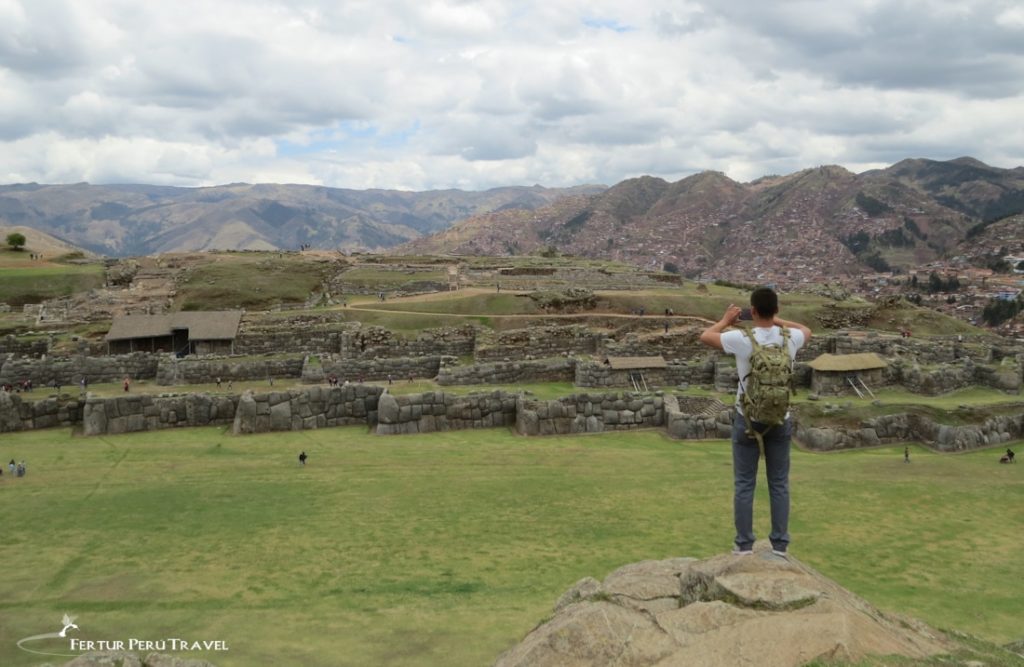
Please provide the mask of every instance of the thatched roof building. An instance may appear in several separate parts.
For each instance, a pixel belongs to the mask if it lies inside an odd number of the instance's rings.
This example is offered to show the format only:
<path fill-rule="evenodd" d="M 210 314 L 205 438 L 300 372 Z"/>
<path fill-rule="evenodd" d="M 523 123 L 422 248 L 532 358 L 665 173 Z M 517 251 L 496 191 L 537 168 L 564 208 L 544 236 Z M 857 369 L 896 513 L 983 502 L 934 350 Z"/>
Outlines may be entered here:
<path fill-rule="evenodd" d="M 829 394 L 838 395 L 846 393 L 860 393 L 864 391 L 870 394 L 871 388 L 886 384 L 886 375 L 884 370 L 889 365 L 875 353 L 863 353 L 838 355 L 825 353 L 808 363 L 812 370 L 811 385 L 812 391 L 820 395 Z"/>
<path fill-rule="evenodd" d="M 667 366 L 667 362 L 661 355 L 649 357 L 607 357 L 607 364 L 614 370 L 632 370 L 665 369 Z"/>
<path fill-rule="evenodd" d="M 853 372 L 865 370 L 880 369 L 886 368 L 888 364 L 875 353 L 862 353 L 838 355 L 825 353 L 810 362 L 809 366 L 816 371 L 839 372 Z"/>
<path fill-rule="evenodd" d="M 210 354 L 215 353 L 232 353 L 243 311 L 209 311 L 205 312 L 183 312 L 159 315 L 130 315 L 115 317 L 110 330 L 105 338 L 110 353 L 122 353 L 138 351 Z"/>

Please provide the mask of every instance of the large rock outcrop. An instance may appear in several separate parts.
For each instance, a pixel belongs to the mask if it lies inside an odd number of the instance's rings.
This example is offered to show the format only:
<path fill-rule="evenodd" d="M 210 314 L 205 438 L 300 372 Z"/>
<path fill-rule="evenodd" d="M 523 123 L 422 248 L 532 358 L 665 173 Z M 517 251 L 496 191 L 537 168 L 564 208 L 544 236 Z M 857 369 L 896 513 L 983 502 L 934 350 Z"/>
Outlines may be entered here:
<path fill-rule="evenodd" d="M 617 569 L 600 582 L 585 577 L 557 601 L 554 616 L 534 629 L 517 645 L 498 658 L 495 667 L 578 667 L 616 664 L 625 667 L 691 665 L 732 667 L 740 665 L 798 666 L 820 658 L 858 661 L 869 655 L 899 655 L 914 659 L 951 652 L 954 647 L 941 633 L 916 620 L 886 614 L 795 559 L 778 557 L 760 543 L 752 556 L 719 555 L 705 560 L 683 558 L 635 563 Z"/>
<path fill-rule="evenodd" d="M 213 663 L 198 659 L 180 658 L 164 654 L 151 653 L 143 657 L 131 652 L 121 651 L 112 651 L 108 652 L 92 652 L 86 653 L 64 664 L 64 667 L 216 667 Z"/>

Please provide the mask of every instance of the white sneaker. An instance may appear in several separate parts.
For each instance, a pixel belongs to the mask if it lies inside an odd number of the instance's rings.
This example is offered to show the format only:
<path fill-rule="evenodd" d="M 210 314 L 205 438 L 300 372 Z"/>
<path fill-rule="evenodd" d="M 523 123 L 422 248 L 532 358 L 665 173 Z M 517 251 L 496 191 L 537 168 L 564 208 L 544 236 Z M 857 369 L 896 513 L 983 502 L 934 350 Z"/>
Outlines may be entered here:
<path fill-rule="evenodd" d="M 773 549 L 771 553 L 782 558 L 788 560 L 788 556 L 787 551 L 781 550 Z"/>
<path fill-rule="evenodd" d="M 732 555 L 743 556 L 748 556 L 753 554 L 753 549 L 740 549 L 739 547 L 735 547 L 732 551 Z"/>

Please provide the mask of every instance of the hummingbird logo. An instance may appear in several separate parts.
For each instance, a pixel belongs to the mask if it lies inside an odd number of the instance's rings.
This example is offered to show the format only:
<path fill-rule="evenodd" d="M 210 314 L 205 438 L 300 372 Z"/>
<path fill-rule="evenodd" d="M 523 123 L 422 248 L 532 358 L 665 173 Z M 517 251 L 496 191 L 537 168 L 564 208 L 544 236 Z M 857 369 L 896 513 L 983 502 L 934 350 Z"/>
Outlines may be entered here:
<path fill-rule="evenodd" d="M 65 613 L 63 616 L 62 621 L 63 627 L 59 633 L 59 637 L 66 637 L 66 632 L 71 628 L 78 630 L 78 626 L 74 622 L 75 618 Z"/>
<path fill-rule="evenodd" d="M 69 630 L 78 630 L 79 628 L 75 623 L 76 617 L 65 613 L 61 619 L 62 627 L 60 631 L 41 634 L 23 638 L 17 642 L 17 646 L 22 650 L 42 655 L 74 657 L 80 654 L 70 653 L 59 653 L 39 650 L 25 646 L 24 644 L 41 640 L 52 639 L 66 638 Z"/>

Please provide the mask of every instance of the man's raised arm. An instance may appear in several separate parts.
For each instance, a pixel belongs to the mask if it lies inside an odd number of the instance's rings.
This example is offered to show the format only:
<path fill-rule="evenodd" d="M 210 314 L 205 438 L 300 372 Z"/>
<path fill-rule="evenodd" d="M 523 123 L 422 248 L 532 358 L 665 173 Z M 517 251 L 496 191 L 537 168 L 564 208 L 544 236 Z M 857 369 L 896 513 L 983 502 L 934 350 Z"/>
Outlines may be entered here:
<path fill-rule="evenodd" d="M 740 315 L 741 308 L 731 303 L 720 320 L 703 331 L 700 337 L 700 341 L 706 345 L 715 349 L 722 350 L 721 335 L 726 328 L 733 325 Z"/>

